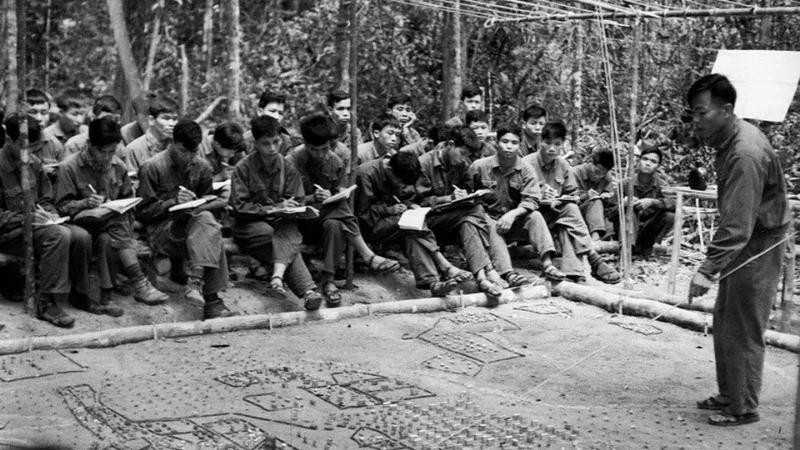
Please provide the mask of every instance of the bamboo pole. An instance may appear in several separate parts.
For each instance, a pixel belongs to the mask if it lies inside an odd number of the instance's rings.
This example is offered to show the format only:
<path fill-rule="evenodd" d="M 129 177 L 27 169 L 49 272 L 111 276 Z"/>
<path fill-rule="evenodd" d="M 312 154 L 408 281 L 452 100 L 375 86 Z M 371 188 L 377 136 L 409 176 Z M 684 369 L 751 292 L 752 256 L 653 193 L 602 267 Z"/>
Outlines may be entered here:
<path fill-rule="evenodd" d="M 603 292 L 588 286 L 584 286 L 569 282 L 562 282 L 555 286 L 555 293 L 568 300 L 578 301 L 594 305 L 615 313 L 621 310 L 624 314 L 643 316 L 652 318 L 657 317 L 659 321 L 672 323 L 690 329 L 698 331 L 709 331 L 713 329 L 711 315 L 695 311 L 688 311 L 655 301 Z M 773 346 L 797 353 L 800 352 L 800 336 L 768 330 L 765 334 L 765 339 L 767 343 Z"/>
<path fill-rule="evenodd" d="M 683 214 L 683 194 L 680 190 L 676 192 L 676 203 L 674 223 L 672 252 L 670 265 L 668 273 L 668 291 L 671 295 L 675 293 L 677 271 L 679 263 L 680 249 L 682 238 Z"/>
<path fill-rule="evenodd" d="M 19 128 L 20 132 L 17 144 L 20 145 L 22 167 L 20 173 L 20 180 L 23 191 L 23 205 L 25 212 L 23 222 L 24 260 L 24 273 L 25 277 L 24 298 L 26 311 L 33 317 L 38 316 L 38 303 L 35 293 L 35 260 L 33 244 L 33 212 L 35 208 L 33 194 L 36 188 L 36 181 L 31 178 L 30 162 L 31 158 L 28 137 L 28 122 L 26 114 L 20 114 Z M 26 111 L 25 107 L 21 103 L 17 111 Z"/>
<path fill-rule="evenodd" d="M 781 312 L 780 331 L 784 332 L 788 332 L 792 331 L 791 321 L 791 317 L 794 307 L 794 303 L 793 298 L 795 285 L 794 276 L 796 261 L 796 247 L 794 243 L 794 238 L 787 244 L 784 256 L 784 263 L 782 276 L 781 305 Z M 794 230 L 794 220 L 792 219 L 789 224 L 789 230 Z"/>
<path fill-rule="evenodd" d="M 180 111 L 182 116 L 186 115 L 188 111 L 189 97 L 189 86 L 190 78 L 188 57 L 185 44 L 182 43 L 178 46 L 181 64 L 181 75 L 180 90 L 181 94 L 180 99 L 181 100 L 180 107 Z"/>
<path fill-rule="evenodd" d="M 717 17 L 748 16 L 787 15 L 795 15 L 800 14 L 800 7 L 756 7 L 743 8 L 673 9 L 621 12 L 589 13 L 574 14 L 570 13 L 546 14 L 533 14 L 527 17 L 500 19 L 493 20 L 493 24 L 514 22 L 512 23 L 551 21 L 588 20 L 613 20 L 634 18 L 647 19 L 676 18 Z"/>
<path fill-rule="evenodd" d="M 637 142 L 637 128 L 639 77 L 639 57 L 640 49 L 641 27 L 639 19 L 635 17 L 633 25 L 632 68 L 631 104 L 630 113 L 630 147 L 627 159 L 627 173 L 629 178 L 634 176 L 634 152 Z M 634 233 L 633 227 L 634 221 L 633 215 L 634 213 L 632 199 L 634 195 L 633 183 L 628 183 L 626 194 L 629 200 L 626 205 L 625 212 L 626 224 L 625 229 L 626 239 L 624 240 L 625 246 L 622 253 L 623 258 L 623 267 L 625 276 L 624 280 L 624 284 L 629 287 L 632 274 L 632 254 L 631 247 L 633 243 Z"/>
<path fill-rule="evenodd" d="M 357 0 L 351 0 L 349 13 L 350 27 L 349 60 L 349 90 L 351 102 L 350 131 L 350 158 L 348 162 L 349 186 L 355 185 L 355 162 L 358 158 L 358 46 L 359 42 L 358 27 L 358 4 Z M 353 289 L 354 267 L 353 245 L 349 241 L 346 247 L 346 289 Z M 355 196 L 351 195 L 348 200 L 350 204 L 351 209 L 355 211 Z"/>
<path fill-rule="evenodd" d="M 44 68 L 44 88 L 46 92 L 50 92 L 50 70 L 49 72 L 50 65 L 51 43 L 51 32 L 52 22 L 51 18 L 52 14 L 52 0 L 47 0 L 46 6 L 45 29 L 45 45 Z"/>
<path fill-rule="evenodd" d="M 355 305 L 309 312 L 304 311 L 229 317 L 202 321 L 167 323 L 120 328 L 93 332 L 56 336 L 36 336 L 4 340 L 0 341 L 0 355 L 20 353 L 35 350 L 53 349 L 111 347 L 119 345 L 163 338 L 172 338 L 257 329 L 265 329 L 269 330 L 320 321 L 327 322 L 365 317 L 373 315 L 428 313 L 452 310 L 460 307 L 477 306 L 494 306 L 498 302 L 481 293 L 460 296 L 436 297 L 406 300 L 363 305 Z M 529 286 L 513 290 L 506 288 L 498 303 L 508 303 L 549 297 L 549 290 L 544 286 Z"/>

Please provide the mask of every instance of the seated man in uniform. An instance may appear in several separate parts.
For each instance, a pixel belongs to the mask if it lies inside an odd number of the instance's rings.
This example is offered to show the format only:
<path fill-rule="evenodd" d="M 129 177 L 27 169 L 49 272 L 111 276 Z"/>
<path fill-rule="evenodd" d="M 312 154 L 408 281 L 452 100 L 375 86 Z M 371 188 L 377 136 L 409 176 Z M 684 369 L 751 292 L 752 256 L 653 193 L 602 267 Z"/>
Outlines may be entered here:
<path fill-rule="evenodd" d="M 443 296 L 455 288 L 458 283 L 473 278 L 470 273 L 459 269 L 451 264 L 440 251 L 433 232 L 426 228 L 419 230 L 403 230 L 398 225 L 401 216 L 407 209 L 420 207 L 414 203 L 416 193 L 415 186 L 421 175 L 421 167 L 415 154 L 408 152 L 400 152 L 386 158 L 376 159 L 360 166 L 356 172 L 357 189 L 356 194 L 356 213 L 359 218 L 362 232 L 368 242 L 395 243 L 402 243 L 404 253 L 410 264 L 418 289 L 429 289 L 434 296 Z M 440 272 L 444 277 L 444 282 L 440 277 Z"/>
<path fill-rule="evenodd" d="M 484 157 L 472 163 L 468 172 L 469 185 L 473 189 L 490 189 L 494 195 L 494 200 L 487 208 L 488 218 L 492 239 L 493 259 L 500 268 L 511 268 L 511 261 L 507 254 L 498 252 L 499 248 L 505 248 L 506 242 L 519 241 L 531 244 L 542 260 L 544 277 L 555 281 L 562 280 L 564 276 L 553 263 L 555 248 L 552 237 L 544 218 L 539 210 L 541 195 L 539 184 L 532 168 L 522 162 L 518 149 L 522 133 L 519 127 L 511 125 L 498 128 L 498 150 L 496 155 Z"/>
<path fill-rule="evenodd" d="M 642 148 L 635 174 L 623 182 L 623 195 L 627 195 L 629 184 L 633 185 L 634 198 L 632 199 L 634 210 L 634 222 L 632 226 L 636 237 L 631 253 L 647 258 L 651 255 L 655 244 L 661 241 L 668 232 L 673 229 L 675 201 L 664 196 L 662 188 L 668 185 L 666 178 L 658 171 L 663 156 L 660 150 L 655 146 Z"/>
<path fill-rule="evenodd" d="M 468 112 L 478 110 L 484 110 L 483 91 L 476 86 L 467 86 L 462 89 L 460 97 L 461 101 L 457 108 L 456 115 L 445 122 L 445 125 L 450 126 L 465 126 L 466 124 L 465 117 Z"/>
<path fill-rule="evenodd" d="M 578 188 L 577 193 L 579 197 L 579 207 L 593 240 L 598 241 L 606 236 L 606 209 L 610 206 L 615 195 L 615 182 L 611 172 L 614 166 L 614 159 L 611 151 L 604 149 L 593 152 L 591 160 L 572 168 Z"/>
<path fill-rule="evenodd" d="M 562 251 L 562 264 L 561 271 L 568 277 L 576 281 L 584 281 L 584 268 L 582 257 L 586 255 L 592 270 L 592 275 L 606 283 L 618 283 L 621 279 L 620 274 L 600 257 L 593 248 L 589 231 L 575 200 L 568 200 L 563 196 L 573 196 L 579 191 L 571 166 L 561 155 L 567 131 L 565 125 L 560 122 L 549 122 L 542 128 L 540 150 L 523 158 L 523 163 L 532 168 L 542 193 L 542 199 L 540 211 L 548 224 L 557 233 Z"/>
<path fill-rule="evenodd" d="M 382 114 L 371 123 L 370 129 L 372 140 L 358 146 L 358 164 L 361 165 L 373 160 L 389 156 L 397 152 L 402 128 L 399 121 L 393 116 L 388 114 Z"/>
<path fill-rule="evenodd" d="M 212 179 L 214 183 L 224 182 L 230 180 L 235 164 L 246 156 L 247 146 L 242 127 L 233 122 L 225 122 L 216 127 L 213 133 L 205 137 L 201 145 L 202 155 L 212 167 Z M 216 191 L 219 197 L 227 201 L 230 196 L 230 184 Z"/>
<path fill-rule="evenodd" d="M 299 206 L 306 196 L 298 170 L 279 153 L 280 140 L 280 123 L 271 116 L 259 116 L 250 121 L 255 150 L 237 164 L 232 175 L 232 192 L 229 202 L 233 209 L 234 222 L 233 235 L 240 248 L 266 266 L 273 265 L 273 270 L 270 285 L 270 293 L 285 296 L 284 275 L 289 288 L 302 300 L 306 310 L 317 310 L 320 306 L 322 298 L 300 253 L 301 238 L 296 219 L 276 215 L 276 210 Z"/>
<path fill-rule="evenodd" d="M 171 280 L 180 283 L 187 282 L 187 299 L 197 304 L 203 304 L 203 320 L 232 315 L 218 294 L 228 286 L 227 262 L 220 225 L 211 211 L 216 206 L 225 205 L 219 200 L 190 209 L 170 212 L 170 208 L 212 194 L 212 179 L 210 165 L 196 153 L 203 135 L 199 124 L 189 120 L 180 120 L 169 134 L 174 136 L 174 140 L 167 150 L 157 154 L 143 163 L 139 172 L 140 185 L 138 193 L 143 199 L 138 209 L 136 218 L 145 225 L 148 242 L 155 252 L 170 257 L 172 264 Z M 185 260 L 189 266 L 188 276 L 183 270 Z"/>
<path fill-rule="evenodd" d="M 351 101 L 349 93 L 341 90 L 334 90 L 329 93 L 327 97 L 327 106 L 330 114 L 337 126 L 338 132 L 338 140 L 349 149 L 351 140 Z M 357 145 L 363 144 L 363 138 L 360 130 L 356 128 L 356 141 Z"/>
<path fill-rule="evenodd" d="M 522 112 L 520 117 L 523 134 L 520 144 L 520 155 L 523 157 L 538 151 L 540 147 L 541 135 L 542 129 L 547 122 L 547 111 L 542 107 L 538 105 L 530 105 Z"/>
<path fill-rule="evenodd" d="M 390 97 L 387 103 L 387 112 L 396 118 L 402 127 L 402 131 L 398 148 L 412 144 L 422 139 L 420 133 L 411 126 L 416 122 L 417 118 L 412 108 L 412 98 L 407 94 L 400 94 Z"/>
<path fill-rule="evenodd" d="M 57 121 L 49 125 L 42 133 L 45 141 L 53 139 L 57 140 L 62 146 L 72 137 L 85 131 L 84 120 L 85 122 L 88 106 L 88 99 L 84 94 L 77 90 L 69 89 L 63 92 L 56 97 L 56 103 L 60 110 L 60 115 Z"/>
<path fill-rule="evenodd" d="M 95 100 L 92 110 L 93 118 L 97 119 L 105 117 L 110 117 L 119 123 L 122 107 L 115 97 L 108 95 L 103 95 Z M 82 132 L 70 138 L 64 145 L 64 157 L 80 152 L 89 147 L 89 135 L 87 128 L 86 132 Z M 124 145 L 121 140 L 116 151 L 116 156 L 123 159 L 125 155 L 124 149 Z"/>
<path fill-rule="evenodd" d="M 26 192 L 22 185 L 21 174 L 22 167 L 21 156 L 22 143 L 20 125 L 24 119 L 27 123 L 29 137 L 39 141 L 41 132 L 36 118 L 14 114 L 4 119 L 5 134 L 0 133 L 0 144 L 4 144 L 0 153 L 0 252 L 21 256 L 25 253 L 23 232 L 24 216 L 31 213 L 33 224 L 33 248 L 38 267 L 37 287 L 40 294 L 36 317 L 59 327 L 71 327 L 75 321 L 58 305 L 67 301 L 81 305 L 91 304 L 88 294 L 88 272 L 91 250 L 91 240 L 88 234 L 77 228 L 53 223 L 59 216 L 53 202 L 52 186 L 48 176 L 43 172 L 41 161 L 33 155 L 27 170 L 31 185 L 29 194 L 33 203 L 32 210 L 26 212 L 24 199 Z M 7 133 L 9 141 L 4 142 Z"/>
<path fill-rule="evenodd" d="M 488 295 L 495 297 L 500 295 L 502 288 L 509 285 L 513 287 L 525 284 L 527 280 L 512 270 L 510 265 L 498 268 L 501 273 L 493 266 L 490 231 L 485 210 L 480 204 L 469 202 L 457 208 L 449 208 L 441 212 L 431 211 L 426 218 L 426 224 L 435 234 L 440 243 L 458 243 L 463 250 L 467 261 L 480 289 Z M 419 159 L 422 170 L 418 191 L 421 206 L 431 206 L 442 205 L 466 196 L 469 184 L 468 169 L 471 163 L 463 131 L 468 130 L 464 127 L 455 129 L 448 140 L 441 146 L 423 155 Z M 510 261 L 507 248 L 504 242 L 494 251 L 506 253 L 506 257 L 498 259 L 505 261 Z"/>
<path fill-rule="evenodd" d="M 257 112 L 259 116 L 267 116 L 275 118 L 281 125 L 284 117 L 285 111 L 286 95 L 271 91 L 264 91 L 259 99 L 258 108 Z M 296 146 L 291 135 L 287 129 L 281 126 L 280 131 L 281 141 L 279 147 L 279 153 L 285 156 L 290 150 Z M 244 138 L 248 149 L 248 153 L 253 150 L 253 136 L 251 130 L 247 130 L 244 134 Z"/>
<path fill-rule="evenodd" d="M 56 166 L 63 158 L 64 154 L 64 146 L 54 135 L 47 139 L 41 131 L 37 139 L 30 139 L 34 136 L 29 136 L 29 147 L 32 154 L 38 157 L 43 166 L 44 171 L 49 175 L 54 176 L 57 169 Z M 47 94 L 41 90 L 35 89 L 31 89 L 26 92 L 25 100 L 28 105 L 28 115 L 33 117 L 38 121 L 40 131 L 45 129 L 50 125 L 50 113 L 51 105 Z"/>
<path fill-rule="evenodd" d="M 56 205 L 61 214 L 73 217 L 84 210 L 96 208 L 107 201 L 132 197 L 132 186 L 125 165 L 115 154 L 121 139 L 118 122 L 109 116 L 93 120 L 88 127 L 89 145 L 78 153 L 70 156 L 61 164 L 57 178 Z M 161 304 L 168 300 L 168 296 L 154 288 L 146 278 L 139 264 L 134 246 L 134 239 L 131 214 L 125 213 L 97 219 L 99 223 L 88 223 L 85 227 L 95 239 L 101 295 L 98 303 L 89 303 L 89 312 L 117 317 L 124 313 L 120 307 L 112 304 L 113 281 L 119 268 L 134 282 L 134 300 L 150 305 Z"/>
<path fill-rule="evenodd" d="M 178 119 L 178 106 L 173 100 L 161 97 L 152 99 L 148 107 L 148 117 L 149 127 L 145 133 L 128 144 L 125 150 L 126 162 L 129 172 L 138 172 L 143 163 L 167 148 L 173 139 L 173 131 Z"/>
<path fill-rule="evenodd" d="M 321 203 L 342 189 L 348 187 L 344 164 L 332 149 L 338 144 L 335 124 L 326 114 L 316 114 L 303 118 L 300 123 L 300 129 L 305 143 L 289 153 L 286 160 L 296 168 L 299 173 L 306 195 L 304 204 L 313 206 L 321 212 L 318 219 L 300 222 L 300 228 L 306 242 L 321 242 L 324 255 L 324 264 L 320 285 L 328 306 L 339 306 L 341 297 L 334 283 L 334 275 L 344 253 L 345 238 L 351 243 L 355 252 L 367 265 L 371 270 L 386 272 L 400 269 L 399 262 L 376 255 L 365 242 L 348 198 L 329 204 Z"/>

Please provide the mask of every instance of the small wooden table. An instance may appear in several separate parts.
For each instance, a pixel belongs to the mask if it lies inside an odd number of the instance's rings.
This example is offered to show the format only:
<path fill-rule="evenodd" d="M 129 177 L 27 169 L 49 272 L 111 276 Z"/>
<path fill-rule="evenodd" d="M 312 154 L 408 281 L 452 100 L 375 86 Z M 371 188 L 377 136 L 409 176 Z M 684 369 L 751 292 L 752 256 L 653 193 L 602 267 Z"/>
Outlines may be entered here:
<path fill-rule="evenodd" d="M 668 291 L 671 295 L 675 293 L 676 277 L 679 264 L 679 255 L 682 238 L 683 214 L 683 203 L 685 199 L 710 200 L 717 201 L 717 193 L 716 186 L 709 186 L 707 190 L 703 191 L 695 190 L 685 186 L 670 186 L 661 190 L 666 194 L 675 194 L 676 198 L 674 226 L 673 231 L 673 241 L 670 266 L 668 273 Z"/>

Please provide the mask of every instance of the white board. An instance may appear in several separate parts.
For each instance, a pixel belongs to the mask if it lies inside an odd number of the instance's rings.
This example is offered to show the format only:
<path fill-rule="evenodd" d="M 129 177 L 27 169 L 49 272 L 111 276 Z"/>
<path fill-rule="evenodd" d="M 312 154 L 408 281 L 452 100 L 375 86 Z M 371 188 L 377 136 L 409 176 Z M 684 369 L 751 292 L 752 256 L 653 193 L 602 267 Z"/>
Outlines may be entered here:
<path fill-rule="evenodd" d="M 737 116 L 750 119 L 777 122 L 784 120 L 800 80 L 800 52 L 788 51 L 753 50 L 720 50 L 711 73 L 719 73 L 728 77 L 737 91 L 737 100 L 734 111 Z"/>

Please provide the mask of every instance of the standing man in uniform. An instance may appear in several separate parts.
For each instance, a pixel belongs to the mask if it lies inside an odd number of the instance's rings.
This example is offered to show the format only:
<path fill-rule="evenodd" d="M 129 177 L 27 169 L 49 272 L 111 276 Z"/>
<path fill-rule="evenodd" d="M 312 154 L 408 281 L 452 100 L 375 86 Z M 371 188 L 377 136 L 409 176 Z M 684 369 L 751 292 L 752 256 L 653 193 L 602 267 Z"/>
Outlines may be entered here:
<path fill-rule="evenodd" d="M 775 296 L 790 216 L 785 183 L 781 166 L 766 137 L 754 126 L 735 116 L 736 90 L 725 76 L 712 73 L 697 80 L 688 91 L 687 99 L 697 135 L 717 150 L 715 162 L 718 184 L 719 226 L 709 247 L 708 254 L 691 281 L 689 299 L 705 294 L 719 275 L 719 288 L 714 311 L 714 341 L 718 394 L 697 403 L 698 408 L 720 411 L 707 419 L 711 425 L 731 426 L 757 422 L 760 418 L 757 410 L 762 378 L 765 349 L 764 334 Z"/>

